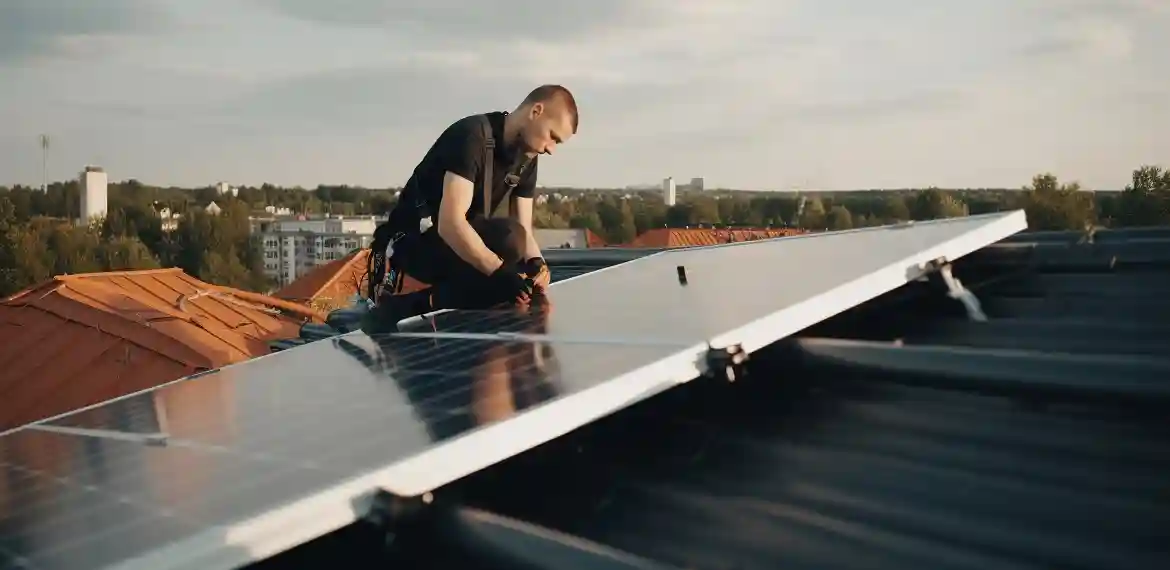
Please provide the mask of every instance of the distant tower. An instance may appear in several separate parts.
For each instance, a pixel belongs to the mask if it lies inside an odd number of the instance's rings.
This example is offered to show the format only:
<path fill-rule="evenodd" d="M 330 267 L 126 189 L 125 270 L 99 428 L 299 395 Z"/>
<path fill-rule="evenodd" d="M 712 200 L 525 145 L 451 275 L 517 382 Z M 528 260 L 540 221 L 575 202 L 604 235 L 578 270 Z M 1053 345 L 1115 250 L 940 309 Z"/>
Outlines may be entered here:
<path fill-rule="evenodd" d="M 42 184 L 41 191 L 47 193 L 47 160 L 50 144 L 49 135 L 43 134 L 40 137 L 40 143 L 42 151 Z"/>
<path fill-rule="evenodd" d="M 664 179 L 662 184 L 663 198 L 666 206 L 672 206 L 676 205 L 676 185 L 672 176 Z"/>
<path fill-rule="evenodd" d="M 86 166 L 80 176 L 80 216 L 82 224 L 88 224 L 92 218 L 97 217 L 103 218 L 107 215 L 108 181 L 108 175 L 101 167 L 93 166 Z"/>
<path fill-rule="evenodd" d="M 698 191 L 703 191 L 705 187 L 705 181 L 703 177 L 695 177 L 691 179 L 690 185 L 691 189 Z"/>

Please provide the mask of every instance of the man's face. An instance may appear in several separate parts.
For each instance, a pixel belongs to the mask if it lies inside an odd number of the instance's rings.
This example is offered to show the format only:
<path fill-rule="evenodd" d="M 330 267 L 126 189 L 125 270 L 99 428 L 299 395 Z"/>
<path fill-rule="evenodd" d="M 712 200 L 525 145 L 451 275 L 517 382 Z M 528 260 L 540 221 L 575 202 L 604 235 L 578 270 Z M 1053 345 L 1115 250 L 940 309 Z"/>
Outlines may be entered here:
<path fill-rule="evenodd" d="M 521 133 L 521 144 L 522 150 L 527 156 L 531 157 L 541 154 L 552 155 L 557 146 L 568 141 L 573 135 L 571 116 L 561 103 L 554 101 L 543 103 L 534 103 L 527 112 L 527 122 Z"/>

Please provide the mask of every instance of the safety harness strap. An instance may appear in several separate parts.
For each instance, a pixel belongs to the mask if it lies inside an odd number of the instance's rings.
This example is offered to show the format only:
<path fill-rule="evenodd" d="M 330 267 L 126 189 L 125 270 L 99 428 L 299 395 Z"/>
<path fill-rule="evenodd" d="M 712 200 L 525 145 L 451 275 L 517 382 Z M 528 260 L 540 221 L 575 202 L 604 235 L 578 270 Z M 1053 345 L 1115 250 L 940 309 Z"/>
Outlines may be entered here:
<path fill-rule="evenodd" d="M 482 189 L 483 195 L 483 214 L 485 218 L 491 218 L 494 210 L 492 207 L 493 173 L 495 158 L 494 152 L 495 146 L 495 140 L 493 136 L 490 120 L 486 114 L 480 116 L 482 129 L 485 142 L 484 148 Z"/>

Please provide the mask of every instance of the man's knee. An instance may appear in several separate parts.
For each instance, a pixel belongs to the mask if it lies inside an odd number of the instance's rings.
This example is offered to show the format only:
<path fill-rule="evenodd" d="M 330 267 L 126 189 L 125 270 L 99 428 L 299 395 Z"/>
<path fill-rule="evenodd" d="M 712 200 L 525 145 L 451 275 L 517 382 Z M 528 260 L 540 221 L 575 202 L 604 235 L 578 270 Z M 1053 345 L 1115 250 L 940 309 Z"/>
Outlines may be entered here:
<path fill-rule="evenodd" d="M 528 238 L 526 229 L 516 220 L 509 218 L 493 218 L 491 219 L 477 219 L 473 226 L 485 244 L 492 252 L 501 257 L 506 264 L 515 264 L 522 261 Z"/>

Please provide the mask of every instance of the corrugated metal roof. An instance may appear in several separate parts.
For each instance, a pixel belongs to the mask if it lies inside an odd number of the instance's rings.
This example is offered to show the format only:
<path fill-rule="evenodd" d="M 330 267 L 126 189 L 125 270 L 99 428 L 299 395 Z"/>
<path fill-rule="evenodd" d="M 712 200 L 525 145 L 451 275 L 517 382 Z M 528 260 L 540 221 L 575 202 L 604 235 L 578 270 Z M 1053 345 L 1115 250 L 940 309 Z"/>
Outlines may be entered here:
<path fill-rule="evenodd" d="M 524 556 L 528 568 L 559 568 L 594 555 L 589 567 L 647 568 L 653 562 L 677 568 L 1162 568 L 1170 558 L 1170 434 L 1164 418 L 1170 387 L 1170 301 L 1163 294 L 1170 279 L 1170 231 L 1101 232 L 1092 241 L 1073 234 L 1021 236 L 960 261 L 955 271 L 979 296 L 990 321 L 975 322 L 934 283 L 915 284 L 844 314 L 756 355 L 748 378 L 734 384 L 693 382 L 439 491 L 429 515 L 399 531 L 390 551 L 369 526 L 358 525 L 258 566 L 300 567 L 317 557 L 381 552 L 383 566 L 432 567 L 438 555 L 475 550 L 459 567 L 488 567 L 489 556 Z M 635 556 L 616 563 L 612 549 Z"/>
<path fill-rule="evenodd" d="M 164 269 L 61 276 L 0 301 L 0 394 L 5 402 L 0 408 L 0 431 L 140 390 L 188 375 L 269 353 L 269 340 L 296 335 L 305 320 L 324 317 L 303 307 L 259 295 L 208 284 L 175 269 Z"/>

